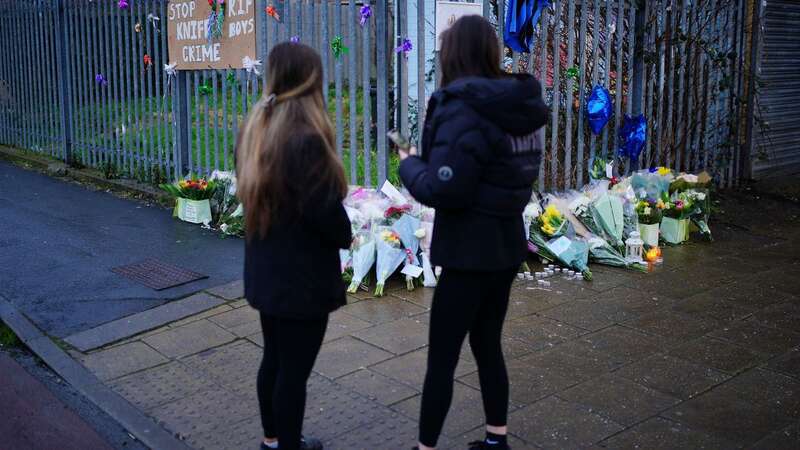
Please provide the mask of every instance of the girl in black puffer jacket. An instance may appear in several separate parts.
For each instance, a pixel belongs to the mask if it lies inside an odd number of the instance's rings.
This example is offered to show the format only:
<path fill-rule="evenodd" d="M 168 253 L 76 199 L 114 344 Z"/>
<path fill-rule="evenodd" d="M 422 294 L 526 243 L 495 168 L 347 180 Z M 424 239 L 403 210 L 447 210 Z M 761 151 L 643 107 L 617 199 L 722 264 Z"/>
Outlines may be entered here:
<path fill-rule="evenodd" d="M 527 252 L 522 213 L 531 196 L 533 184 L 538 175 L 542 151 L 541 129 L 547 120 L 548 108 L 543 104 L 540 83 L 530 75 L 507 75 L 499 69 L 500 51 L 496 34 L 490 24 L 480 16 L 468 16 L 460 19 L 443 34 L 440 57 L 443 87 L 430 98 L 423 134 L 421 156 L 414 149 L 401 155 L 400 174 L 404 184 L 416 200 L 436 209 L 431 262 L 444 268 L 433 301 L 430 324 L 430 344 L 420 420 L 420 449 L 434 449 L 452 399 L 453 379 L 463 341 L 468 333 L 478 369 L 487 424 L 487 439 L 470 444 L 472 449 L 506 450 L 509 386 L 501 345 L 501 332 L 507 309 L 512 281 Z"/>

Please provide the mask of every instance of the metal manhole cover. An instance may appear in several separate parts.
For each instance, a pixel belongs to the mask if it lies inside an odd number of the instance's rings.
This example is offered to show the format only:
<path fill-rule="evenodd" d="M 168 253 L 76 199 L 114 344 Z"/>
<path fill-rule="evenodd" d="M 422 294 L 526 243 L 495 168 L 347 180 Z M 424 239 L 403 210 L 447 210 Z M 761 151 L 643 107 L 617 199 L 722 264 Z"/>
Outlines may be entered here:
<path fill-rule="evenodd" d="M 181 285 L 198 280 L 208 278 L 208 276 L 172 265 L 153 259 L 148 259 L 141 262 L 129 265 L 112 268 L 111 271 L 131 280 L 139 283 L 158 291 Z"/>

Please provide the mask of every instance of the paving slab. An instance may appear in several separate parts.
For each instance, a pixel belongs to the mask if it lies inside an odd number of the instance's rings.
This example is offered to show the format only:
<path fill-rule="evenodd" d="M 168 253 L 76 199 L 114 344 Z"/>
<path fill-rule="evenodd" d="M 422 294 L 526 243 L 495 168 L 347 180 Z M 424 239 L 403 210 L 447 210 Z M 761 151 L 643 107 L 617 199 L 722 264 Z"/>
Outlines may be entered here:
<path fill-rule="evenodd" d="M 663 343 L 658 338 L 627 327 L 619 326 L 611 326 L 602 330 L 581 336 L 579 342 L 586 342 L 591 350 L 608 356 L 611 360 L 623 365 L 650 356 L 663 348 Z"/>
<path fill-rule="evenodd" d="M 622 430 L 624 427 L 581 406 L 555 397 L 550 397 L 513 412 L 509 416 L 509 428 L 523 439 L 543 449 L 585 448 L 606 438 Z"/>
<path fill-rule="evenodd" d="M 587 331 L 558 321 L 542 317 L 534 316 L 511 320 L 507 320 L 503 329 L 504 334 L 519 340 L 525 343 L 533 350 L 538 350 L 551 347 L 565 342 L 568 340 L 587 333 Z"/>
<path fill-rule="evenodd" d="M 800 346 L 800 333 L 796 333 L 792 331 L 780 330 L 766 327 L 753 320 L 742 322 L 717 330 L 710 335 L 714 337 L 748 348 L 754 351 L 774 356 L 790 350 L 795 347 Z"/>
<path fill-rule="evenodd" d="M 763 438 L 772 432 L 786 427 L 791 421 L 788 417 L 768 406 L 750 402 L 740 399 L 737 393 L 731 391 L 713 390 L 676 406 L 662 414 L 663 417 L 685 424 L 691 428 L 720 438 L 727 439 L 741 446 L 748 446 Z"/>
<path fill-rule="evenodd" d="M 63 340 L 80 351 L 85 352 L 164 325 L 218 306 L 223 303 L 223 300 L 201 293 L 175 301 L 120 319 L 109 322 L 94 328 L 71 335 Z"/>
<path fill-rule="evenodd" d="M 800 381 L 768 370 L 757 369 L 741 374 L 718 388 L 718 391 L 734 393 L 740 398 L 752 403 L 760 403 L 768 406 L 786 416 L 794 418 L 800 418 Z"/>
<path fill-rule="evenodd" d="M 421 391 L 427 368 L 427 348 L 425 348 L 397 357 L 381 362 L 370 367 L 371 370 L 401 382 L 406 385 Z M 478 369 L 475 363 L 461 359 L 456 369 L 455 376 L 457 378 L 473 373 Z"/>
<path fill-rule="evenodd" d="M 168 362 L 168 359 L 146 344 L 139 342 L 132 343 L 94 352 L 82 357 L 82 363 L 88 368 L 100 379 L 106 381 Z"/>
<path fill-rule="evenodd" d="M 428 325 L 412 318 L 387 323 L 355 332 L 352 336 L 397 355 L 407 353 L 418 349 L 427 346 L 428 342 Z"/>
<path fill-rule="evenodd" d="M 250 448 L 254 449 L 258 447 L 263 439 L 263 432 L 261 424 L 260 416 L 254 416 L 239 422 L 210 430 L 193 433 L 187 438 L 187 442 L 193 449 L 200 450 L 225 450 L 246 449 Z"/>
<path fill-rule="evenodd" d="M 411 302 L 392 297 L 385 298 L 366 300 L 344 306 L 341 311 L 355 317 L 373 324 L 381 324 L 395 321 L 399 319 L 411 317 L 426 312 L 427 308 L 422 307 Z"/>
<path fill-rule="evenodd" d="M 324 340 L 324 342 L 329 342 L 336 339 L 353 334 L 355 332 L 373 326 L 373 324 L 364 320 L 357 318 L 339 310 L 329 315 L 329 321 Z"/>
<path fill-rule="evenodd" d="M 314 374 L 309 380 L 304 429 L 309 435 L 325 441 L 344 435 L 354 430 L 374 422 L 378 419 L 392 417 L 393 412 L 384 406 L 338 384 Z"/>
<path fill-rule="evenodd" d="M 384 405 L 391 405 L 407 399 L 418 394 L 418 390 L 408 386 L 388 377 L 367 369 L 363 369 L 338 379 L 337 382 L 344 386 Z"/>
<path fill-rule="evenodd" d="M 532 346 L 526 342 L 515 338 L 504 335 L 501 339 L 501 343 L 505 360 L 515 359 L 529 354 L 539 349 Z M 469 337 L 464 341 L 460 355 L 460 359 L 471 362 L 476 361 L 469 342 Z"/>
<path fill-rule="evenodd" d="M 258 311 L 250 307 L 241 307 L 209 318 L 208 320 L 228 330 L 243 325 L 255 322 L 259 324 L 260 316 Z"/>
<path fill-rule="evenodd" d="M 800 379 L 800 348 L 796 348 L 770 361 L 767 366 L 770 370 L 790 376 L 796 379 Z"/>
<path fill-rule="evenodd" d="M 687 399 L 697 395 L 727 380 L 730 376 L 705 366 L 685 361 L 668 355 L 658 354 L 624 367 L 615 373 L 619 376 L 634 381 L 650 388 L 681 399 Z"/>
<path fill-rule="evenodd" d="M 206 290 L 210 294 L 229 300 L 235 300 L 244 297 L 244 280 L 237 280 L 232 282 L 211 288 Z"/>
<path fill-rule="evenodd" d="M 611 449 L 628 450 L 637 450 L 641 449 L 656 450 L 692 449 L 701 450 L 727 450 L 738 447 L 737 445 L 720 437 L 707 434 L 690 428 L 686 425 L 659 417 L 654 417 L 621 432 L 603 441 L 600 446 Z"/>
<path fill-rule="evenodd" d="M 259 414 L 256 395 L 248 397 L 238 395 L 223 388 L 215 388 L 201 391 L 191 395 L 155 408 L 149 414 L 166 428 L 181 437 L 190 441 L 195 434 L 215 430 L 222 431 L 228 426 Z"/>
<path fill-rule="evenodd" d="M 435 290 L 433 289 L 423 288 L 425 289 L 416 289 L 412 291 L 408 291 L 404 289 L 389 292 L 389 296 L 406 300 L 424 308 L 430 309 L 433 301 L 433 297 Z"/>
<path fill-rule="evenodd" d="M 584 406 L 593 412 L 608 418 L 615 422 L 625 426 L 631 426 L 657 414 L 679 403 L 680 399 L 659 392 L 629 380 L 611 375 L 606 375 L 599 378 L 587 381 L 556 395 L 560 398 Z"/>
<path fill-rule="evenodd" d="M 800 330 L 800 300 L 793 299 L 783 303 L 775 304 L 768 306 L 762 310 L 754 314 L 754 320 L 765 326 L 780 329 L 791 330 L 795 331 Z"/>
<path fill-rule="evenodd" d="M 631 321 L 626 322 L 625 325 L 651 334 L 660 336 L 674 341 L 690 339 L 706 334 L 723 326 L 723 323 L 713 318 L 679 313 L 668 308 L 664 308 Z"/>
<path fill-rule="evenodd" d="M 208 375 L 219 384 L 229 386 L 247 380 L 255 380 L 262 358 L 263 350 L 249 341 L 237 340 L 237 341 L 203 351 L 182 359 L 181 363 L 190 368 L 196 373 Z"/>
<path fill-rule="evenodd" d="M 669 350 L 669 354 L 685 360 L 699 364 L 730 374 L 736 374 L 753 367 L 767 360 L 768 356 L 750 350 L 744 347 L 739 346 L 714 338 L 704 336 L 685 343 Z"/>
<path fill-rule="evenodd" d="M 190 355 L 234 340 L 235 336 L 205 319 L 179 327 L 170 329 L 164 332 L 143 339 L 143 341 L 164 355 L 172 358 Z"/>
<path fill-rule="evenodd" d="M 325 450 L 343 450 L 410 449 L 417 441 L 418 423 L 399 414 L 388 414 L 384 413 L 358 428 L 329 439 L 324 442 Z M 438 448 L 447 448 L 449 441 L 445 436 L 438 441 Z"/>
<path fill-rule="evenodd" d="M 447 435 L 454 436 L 465 433 L 485 423 L 485 418 L 480 391 L 456 381 L 454 385 L 451 407 L 444 424 L 442 432 Z M 392 406 L 392 409 L 401 413 L 410 419 L 418 419 L 421 409 L 422 394 L 409 399 Z"/>
<path fill-rule="evenodd" d="M 314 367 L 314 371 L 330 378 L 337 378 L 393 357 L 393 354 L 365 342 L 349 337 L 345 337 L 323 345 Z"/>
<path fill-rule="evenodd" d="M 751 447 L 754 450 L 764 450 L 787 449 L 796 448 L 800 440 L 800 422 L 797 422 L 781 430 L 776 431 L 772 433 L 760 440 Z"/>
<path fill-rule="evenodd" d="M 621 305 L 610 303 L 603 299 L 597 299 L 593 300 L 581 300 L 565 303 L 544 311 L 539 315 L 579 328 L 591 331 L 596 331 L 618 323 L 622 323 L 628 320 L 635 319 L 638 315 L 629 312 Z"/>
<path fill-rule="evenodd" d="M 574 356 L 560 351 L 560 346 L 554 349 L 543 353 L 536 353 L 507 362 L 507 368 L 510 384 L 510 397 L 513 402 L 520 405 L 530 404 L 604 373 L 606 369 L 601 360 Z M 474 373 L 460 379 L 466 384 L 476 389 L 480 388 L 478 373 Z"/>
<path fill-rule="evenodd" d="M 212 390 L 221 387 L 209 377 L 199 374 L 179 362 L 174 361 L 169 363 L 117 379 L 110 384 L 113 390 L 143 411 L 148 411 L 158 406 L 186 397 L 203 390 Z"/>
<path fill-rule="evenodd" d="M 708 318 L 723 322 L 731 322 L 744 319 L 753 314 L 753 309 L 741 307 L 739 304 L 721 299 L 707 292 L 694 296 L 688 298 L 677 304 L 672 308 L 675 312 L 686 315 L 701 318 Z"/>

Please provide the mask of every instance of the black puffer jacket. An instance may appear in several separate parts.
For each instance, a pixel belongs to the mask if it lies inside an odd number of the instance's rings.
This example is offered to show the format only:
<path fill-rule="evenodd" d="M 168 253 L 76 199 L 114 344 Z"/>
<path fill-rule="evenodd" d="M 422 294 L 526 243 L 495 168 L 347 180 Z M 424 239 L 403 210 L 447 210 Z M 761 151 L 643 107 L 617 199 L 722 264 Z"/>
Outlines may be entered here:
<path fill-rule="evenodd" d="M 346 303 L 345 290 L 340 269 L 339 249 L 349 248 L 352 239 L 350 222 L 342 204 L 342 199 L 332 188 L 322 187 L 315 191 L 306 193 L 300 213 L 287 212 L 275 218 L 266 236 L 254 236 L 246 242 L 244 271 L 245 295 L 249 303 L 255 308 L 271 316 L 300 319 L 322 317 Z M 287 144 L 289 161 L 285 169 L 288 181 L 298 190 L 313 185 L 312 179 L 317 175 L 307 169 L 324 156 L 324 145 L 320 137 L 304 127 L 298 127 Z"/>
<path fill-rule="evenodd" d="M 459 79 L 435 93 L 430 100 L 424 129 L 421 156 L 407 158 L 400 166 L 401 180 L 416 200 L 437 209 L 432 244 L 432 263 L 447 268 L 482 271 L 504 270 L 519 267 L 526 253 L 522 213 L 531 196 L 533 184 L 538 177 L 543 141 L 537 132 L 547 122 L 548 110 L 542 99 L 541 86 L 534 77 L 526 75 L 515 75 L 500 79 L 472 78 Z"/>

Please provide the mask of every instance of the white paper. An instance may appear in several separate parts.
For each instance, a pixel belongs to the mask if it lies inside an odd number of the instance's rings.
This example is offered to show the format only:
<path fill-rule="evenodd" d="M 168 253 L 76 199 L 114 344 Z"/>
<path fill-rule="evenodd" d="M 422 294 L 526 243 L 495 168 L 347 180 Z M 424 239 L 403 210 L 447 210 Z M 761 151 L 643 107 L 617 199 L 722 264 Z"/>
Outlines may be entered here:
<path fill-rule="evenodd" d="M 613 163 L 607 163 L 606 166 L 606 177 L 610 179 L 613 177 Z"/>
<path fill-rule="evenodd" d="M 570 239 L 564 236 L 562 236 L 554 241 L 548 243 L 549 248 L 555 255 L 559 256 L 567 250 L 571 243 Z"/>
<path fill-rule="evenodd" d="M 402 274 L 416 278 L 423 274 L 423 268 L 413 265 L 407 265 L 409 264 L 405 265 L 401 272 Z"/>
<path fill-rule="evenodd" d="M 435 36 L 435 49 L 440 51 L 441 36 L 455 21 L 464 16 L 469 15 L 483 15 L 483 6 L 482 2 L 469 3 L 465 2 L 441 1 L 436 1 Z"/>
<path fill-rule="evenodd" d="M 391 183 L 387 179 L 381 188 L 381 192 L 387 196 L 393 202 L 398 205 L 403 205 L 409 203 L 405 196 Z"/>

